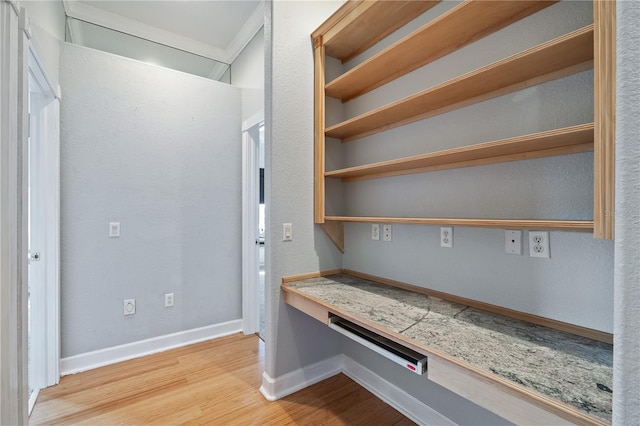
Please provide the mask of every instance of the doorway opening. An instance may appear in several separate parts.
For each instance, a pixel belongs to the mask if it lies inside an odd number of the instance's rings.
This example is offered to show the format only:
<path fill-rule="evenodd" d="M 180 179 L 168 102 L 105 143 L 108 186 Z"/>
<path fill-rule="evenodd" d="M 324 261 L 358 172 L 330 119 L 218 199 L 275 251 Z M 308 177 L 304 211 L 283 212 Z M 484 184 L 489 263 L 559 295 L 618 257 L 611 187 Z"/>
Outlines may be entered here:
<path fill-rule="evenodd" d="M 257 333 L 265 341 L 265 208 L 264 185 L 265 161 L 264 136 L 264 119 L 262 113 L 251 118 L 243 124 L 243 270 L 243 330 L 245 334 Z"/>
<path fill-rule="evenodd" d="M 59 360 L 60 356 L 59 333 L 59 251 L 60 239 L 59 150 L 59 99 L 43 69 L 32 46 L 29 53 L 29 127 L 28 150 L 28 246 L 29 253 L 28 270 L 27 332 L 28 336 L 28 377 L 29 413 L 33 408 L 40 389 L 59 383 Z"/>

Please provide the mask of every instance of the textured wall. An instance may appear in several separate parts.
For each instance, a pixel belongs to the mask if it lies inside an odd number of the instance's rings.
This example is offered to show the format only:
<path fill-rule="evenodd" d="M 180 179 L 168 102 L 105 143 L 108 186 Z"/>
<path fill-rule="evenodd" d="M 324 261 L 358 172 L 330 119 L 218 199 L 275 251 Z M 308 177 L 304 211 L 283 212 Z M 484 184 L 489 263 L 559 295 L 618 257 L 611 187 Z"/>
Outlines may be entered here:
<path fill-rule="evenodd" d="M 266 371 L 272 378 L 339 353 L 339 341 L 327 327 L 283 303 L 280 298 L 279 285 L 283 276 L 337 268 L 341 266 L 341 254 L 319 228 L 313 224 L 313 56 L 310 35 L 341 3 L 324 1 L 277 1 L 271 3 L 272 28 L 265 28 L 265 39 L 268 47 L 267 58 L 267 87 L 266 98 L 272 100 L 266 111 L 266 175 L 267 241 L 266 278 L 267 306 Z M 285 221 L 293 224 L 293 242 L 282 242 L 282 225 Z"/>
<path fill-rule="evenodd" d="M 638 303 L 640 295 L 640 223 L 638 219 L 640 214 L 640 147 L 638 143 L 640 136 L 640 26 L 640 3 L 629 1 L 617 2 L 617 64 L 616 205 L 615 283 L 614 398 L 613 425 L 640 424 L 640 383 L 637 376 L 640 366 L 640 307 Z"/>
<path fill-rule="evenodd" d="M 527 233 L 523 234 L 523 257 L 504 254 L 504 231 L 456 227 L 454 231 L 454 249 L 439 247 L 439 227 L 394 224 L 393 242 L 371 241 L 369 224 L 348 224 L 346 228 L 346 251 L 343 262 L 345 267 L 609 332 L 613 332 L 613 242 L 594 239 L 590 234 L 554 232 L 550 235 L 551 259 L 530 258 L 528 254 Z M 347 214 L 370 216 L 591 219 L 593 215 L 593 155 L 587 153 L 574 155 L 356 182 L 343 185 Z M 590 122 L 593 118 L 593 72 L 580 73 L 342 145 L 347 166 L 380 161 Z M 345 117 L 350 117 L 407 95 L 418 88 L 426 88 L 592 23 L 592 2 L 561 2 L 344 105 Z M 426 22 L 454 5 L 444 1 L 413 23 Z M 347 68 L 372 54 L 374 48 L 347 64 Z"/>
<path fill-rule="evenodd" d="M 231 65 L 231 84 L 236 87 L 242 88 L 242 117 L 243 121 L 249 118 L 253 115 L 264 110 L 265 53 L 264 40 L 264 29 L 261 29 L 244 49 Z"/>
<path fill-rule="evenodd" d="M 61 117 L 62 265 L 62 353 L 64 357 L 161 335 L 237 319 L 241 317 L 240 246 L 241 214 L 241 175 L 240 90 L 224 84 L 65 43 L 62 52 L 61 84 L 64 95 Z M 138 312 L 132 316 L 123 316 L 123 299 L 136 298 Z M 121 221 L 121 238 L 108 238 L 109 221 Z M 175 292 L 176 307 L 165 309 L 163 294 Z"/>
<path fill-rule="evenodd" d="M 65 40 L 65 11 L 61 0 L 50 0 L 44 1 L 38 0 L 20 1 L 20 6 L 24 7 L 30 20 L 33 29 L 32 42 L 35 46 L 38 53 L 48 75 L 57 84 L 59 77 L 60 42 Z"/>

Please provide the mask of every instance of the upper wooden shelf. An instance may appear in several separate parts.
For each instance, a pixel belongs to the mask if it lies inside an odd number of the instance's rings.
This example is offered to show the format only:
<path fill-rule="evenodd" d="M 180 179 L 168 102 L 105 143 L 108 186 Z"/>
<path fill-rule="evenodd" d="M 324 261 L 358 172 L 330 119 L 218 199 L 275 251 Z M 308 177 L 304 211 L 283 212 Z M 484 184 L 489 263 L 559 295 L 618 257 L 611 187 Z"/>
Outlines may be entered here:
<path fill-rule="evenodd" d="M 557 1 L 508 1 L 496 2 L 472 0 L 459 5 L 347 72 L 326 85 L 326 95 L 346 101 L 350 100 L 446 55 L 462 47 L 555 3 Z M 356 27 L 357 30 L 362 31 L 361 27 Z"/>
<path fill-rule="evenodd" d="M 429 218 L 407 217 L 378 217 L 350 216 L 326 216 L 325 221 L 372 223 L 392 223 L 417 224 L 439 226 L 454 226 L 507 229 L 538 230 L 564 231 L 587 232 L 593 232 L 594 226 L 594 220 L 548 220 L 526 219 L 488 219 L 466 218 Z"/>
<path fill-rule="evenodd" d="M 364 51 L 382 39 L 440 2 L 440 0 L 428 1 L 396 0 L 398 1 L 351 1 L 346 3 L 320 27 L 312 34 L 312 38 L 317 39 L 321 37 L 327 55 L 339 59 L 344 62 Z"/>
<path fill-rule="evenodd" d="M 348 141 L 396 127 L 512 92 L 516 91 L 588 69 L 593 66 L 593 24 L 507 58 L 445 82 L 390 104 L 325 129 L 326 136 Z"/>
<path fill-rule="evenodd" d="M 324 173 L 326 177 L 339 178 L 346 182 L 439 170 L 466 167 L 503 162 L 514 161 L 589 151 L 593 151 L 594 123 L 574 126 L 506 139 L 419 155 L 388 161 L 336 170 Z"/>

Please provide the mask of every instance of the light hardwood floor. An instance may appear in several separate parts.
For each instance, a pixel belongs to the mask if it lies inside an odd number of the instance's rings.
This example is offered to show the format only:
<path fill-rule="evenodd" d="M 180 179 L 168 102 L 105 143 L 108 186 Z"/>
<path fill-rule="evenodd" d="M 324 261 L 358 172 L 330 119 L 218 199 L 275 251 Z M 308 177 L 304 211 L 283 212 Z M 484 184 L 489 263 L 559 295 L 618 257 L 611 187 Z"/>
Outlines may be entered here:
<path fill-rule="evenodd" d="M 124 425 L 141 424 L 172 425 L 176 424 L 221 425 L 284 425 L 288 424 L 311 425 L 411 425 L 411 421 L 342 374 L 333 377 L 275 402 L 267 402 L 259 392 L 264 362 L 264 344 L 255 336 L 245 336 L 238 334 L 96 369 L 62 378 L 60 384 L 42 391 L 30 419 L 30 425 Z"/>

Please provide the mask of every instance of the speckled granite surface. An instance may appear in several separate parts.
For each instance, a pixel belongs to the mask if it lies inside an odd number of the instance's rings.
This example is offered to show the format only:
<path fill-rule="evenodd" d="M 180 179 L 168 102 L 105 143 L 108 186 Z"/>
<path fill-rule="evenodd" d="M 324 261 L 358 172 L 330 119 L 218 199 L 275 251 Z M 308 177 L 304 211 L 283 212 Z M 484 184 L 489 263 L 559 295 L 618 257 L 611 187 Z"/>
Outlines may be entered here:
<path fill-rule="evenodd" d="M 468 363 L 572 406 L 595 417 L 611 422 L 612 402 L 612 372 L 613 354 L 611 345 L 472 308 L 347 275 L 340 274 L 294 282 L 286 285 L 317 299 L 435 349 L 442 351 Z"/>

